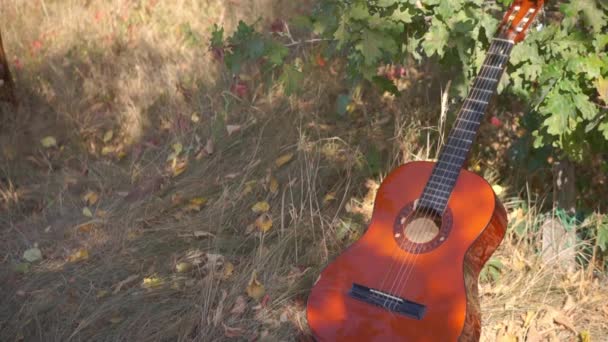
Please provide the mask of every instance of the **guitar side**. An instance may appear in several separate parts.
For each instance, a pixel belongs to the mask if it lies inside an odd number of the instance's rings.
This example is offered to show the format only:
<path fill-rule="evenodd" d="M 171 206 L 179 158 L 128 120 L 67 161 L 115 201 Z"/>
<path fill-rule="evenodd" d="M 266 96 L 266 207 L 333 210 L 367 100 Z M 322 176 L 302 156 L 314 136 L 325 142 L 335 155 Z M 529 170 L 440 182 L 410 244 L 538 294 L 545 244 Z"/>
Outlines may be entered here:
<path fill-rule="evenodd" d="M 469 341 L 478 339 L 480 332 L 480 314 L 477 293 L 477 279 L 481 269 L 502 240 L 506 226 L 506 213 L 487 182 L 473 173 L 463 170 L 454 189 L 449 205 L 451 230 L 445 241 L 435 248 L 425 253 L 409 253 L 400 248 L 394 237 L 394 222 L 402 209 L 417 199 L 430 175 L 434 164 L 430 162 L 412 162 L 399 167 L 387 177 L 379 188 L 370 225 L 363 237 L 352 245 L 323 270 L 309 297 L 307 305 L 307 318 L 314 335 L 319 341 L 392 341 L 396 340 L 419 341 Z M 420 320 L 354 299 L 349 293 L 354 283 L 389 292 L 393 295 L 424 305 L 426 311 Z"/>

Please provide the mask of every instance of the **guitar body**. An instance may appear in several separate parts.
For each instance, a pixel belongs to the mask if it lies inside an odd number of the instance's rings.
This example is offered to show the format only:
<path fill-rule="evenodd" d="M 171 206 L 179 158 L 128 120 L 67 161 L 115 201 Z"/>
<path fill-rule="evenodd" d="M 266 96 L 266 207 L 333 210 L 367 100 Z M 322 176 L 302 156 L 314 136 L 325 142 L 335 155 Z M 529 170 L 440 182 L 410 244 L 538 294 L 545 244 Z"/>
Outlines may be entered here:
<path fill-rule="evenodd" d="M 307 307 L 307 319 L 314 336 L 321 341 L 478 341 L 481 328 L 477 289 L 479 272 L 503 239 L 507 220 L 505 210 L 486 181 L 472 172 L 461 170 L 446 209 L 437 225 L 438 230 L 430 241 L 411 244 L 403 249 L 405 233 L 399 234 L 409 222 L 407 218 L 415 213 L 414 202 L 419 198 L 435 164 L 431 162 L 412 162 L 401 166 L 388 175 L 378 190 L 371 222 L 365 234 L 323 270 L 309 296 Z M 424 306 L 424 310 L 418 312 L 422 317 L 417 318 L 393 311 L 381 305 L 374 305 L 353 297 L 353 284 L 359 284 Z M 413 240 L 417 233 L 413 231 L 408 233 Z"/>

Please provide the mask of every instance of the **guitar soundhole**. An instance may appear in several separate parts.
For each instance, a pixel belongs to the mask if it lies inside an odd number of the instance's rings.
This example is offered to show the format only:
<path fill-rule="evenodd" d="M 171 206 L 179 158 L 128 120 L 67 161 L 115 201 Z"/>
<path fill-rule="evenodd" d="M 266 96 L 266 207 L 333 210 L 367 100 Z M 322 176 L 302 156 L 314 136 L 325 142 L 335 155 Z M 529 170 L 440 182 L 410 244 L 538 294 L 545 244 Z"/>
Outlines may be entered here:
<path fill-rule="evenodd" d="M 395 221 L 394 228 L 394 235 L 395 239 L 402 249 L 415 254 L 428 252 L 436 248 L 447 240 L 450 231 L 452 220 L 451 212 L 448 207 L 442 217 L 435 212 L 425 208 L 414 210 L 414 205 L 411 204 L 402 209 Z"/>

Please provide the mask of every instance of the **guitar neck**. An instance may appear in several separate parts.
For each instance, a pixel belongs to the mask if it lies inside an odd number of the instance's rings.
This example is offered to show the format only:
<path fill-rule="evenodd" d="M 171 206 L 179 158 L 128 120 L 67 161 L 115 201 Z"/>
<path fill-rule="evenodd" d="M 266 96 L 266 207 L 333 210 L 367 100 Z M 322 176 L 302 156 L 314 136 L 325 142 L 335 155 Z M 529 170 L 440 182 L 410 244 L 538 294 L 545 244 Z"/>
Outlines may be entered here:
<path fill-rule="evenodd" d="M 505 69 L 514 41 L 494 37 L 483 64 L 464 103 L 459 112 L 457 118 L 445 144 L 440 152 L 438 160 L 419 200 L 418 206 L 432 209 L 439 213 L 443 213 L 462 167 L 463 167 L 476 136 L 481 122 L 486 112 L 489 101 L 496 91 L 498 83 Z"/>

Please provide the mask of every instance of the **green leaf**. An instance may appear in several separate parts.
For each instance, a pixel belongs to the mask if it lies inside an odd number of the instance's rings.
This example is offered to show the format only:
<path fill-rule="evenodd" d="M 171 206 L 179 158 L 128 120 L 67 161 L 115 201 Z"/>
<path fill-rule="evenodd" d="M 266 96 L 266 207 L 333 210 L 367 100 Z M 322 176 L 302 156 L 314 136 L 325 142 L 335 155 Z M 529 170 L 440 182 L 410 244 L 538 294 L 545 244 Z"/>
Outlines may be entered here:
<path fill-rule="evenodd" d="M 399 21 L 407 24 L 412 22 L 412 17 L 413 17 L 411 13 L 409 13 L 409 8 L 404 9 L 406 10 L 397 9 L 392 13 L 391 18 L 391 19 L 395 21 Z"/>
<path fill-rule="evenodd" d="M 299 71 L 292 65 L 284 64 L 283 67 L 283 72 L 279 80 L 280 83 L 282 83 L 285 91 L 285 94 L 289 96 L 290 95 L 295 93 L 300 87 L 301 82 L 303 81 L 304 77 L 303 73 Z"/>
<path fill-rule="evenodd" d="M 371 16 L 370 15 L 369 10 L 366 4 L 365 3 L 359 2 L 351 7 L 349 15 L 350 18 L 357 20 L 362 20 L 366 19 Z"/>
<path fill-rule="evenodd" d="M 604 122 L 599 125 L 598 129 L 603 135 L 606 140 L 608 140 L 608 121 L 606 122 Z"/>
<path fill-rule="evenodd" d="M 270 41 L 267 45 L 265 54 L 268 58 L 269 62 L 275 65 L 281 65 L 286 57 L 289 53 L 289 49 L 282 44 L 274 41 Z"/>
<path fill-rule="evenodd" d="M 211 34 L 211 43 L 210 43 L 212 47 L 222 47 L 224 44 L 224 39 L 223 37 L 224 31 L 223 27 L 220 29 L 217 24 L 214 24 Z"/>
<path fill-rule="evenodd" d="M 438 19 L 434 18 L 432 22 L 431 26 L 429 30 L 424 36 L 422 44 L 422 47 L 425 53 L 429 57 L 436 53 L 439 57 L 443 57 L 444 53 L 444 49 L 448 41 L 449 33 L 445 24 Z"/>
<path fill-rule="evenodd" d="M 334 40 L 335 38 L 338 42 L 337 47 L 339 50 L 348 40 L 350 36 L 349 32 L 348 32 L 346 24 L 346 20 L 342 19 L 338 27 L 334 33 Z"/>
<path fill-rule="evenodd" d="M 604 223 L 604 224 L 599 225 L 597 233 L 597 244 L 604 253 L 608 250 L 608 223 Z"/>
<path fill-rule="evenodd" d="M 392 38 L 370 30 L 369 29 L 365 29 L 362 35 L 362 40 L 354 47 L 361 52 L 365 60 L 365 64 L 372 65 L 376 63 L 382 54 L 381 49 L 390 53 L 396 53 L 397 49 L 396 45 Z"/>
<path fill-rule="evenodd" d="M 560 94 L 556 91 L 552 91 L 552 93 L 547 97 L 545 105 L 540 108 L 541 113 L 546 116 L 543 124 L 547 127 L 547 132 L 551 135 L 558 136 L 567 133 L 569 130 L 569 119 L 576 116 L 575 108 L 571 100 L 571 97 Z"/>
<path fill-rule="evenodd" d="M 400 95 L 398 88 L 396 86 L 392 81 L 385 77 L 381 76 L 373 76 L 372 81 L 384 91 L 386 91 L 398 96 L 399 95 Z"/>
<path fill-rule="evenodd" d="M 573 95 L 574 104 L 581 113 L 584 119 L 589 120 L 593 119 L 597 115 L 599 111 L 596 105 L 589 101 L 589 98 L 585 95 L 581 93 Z"/>

